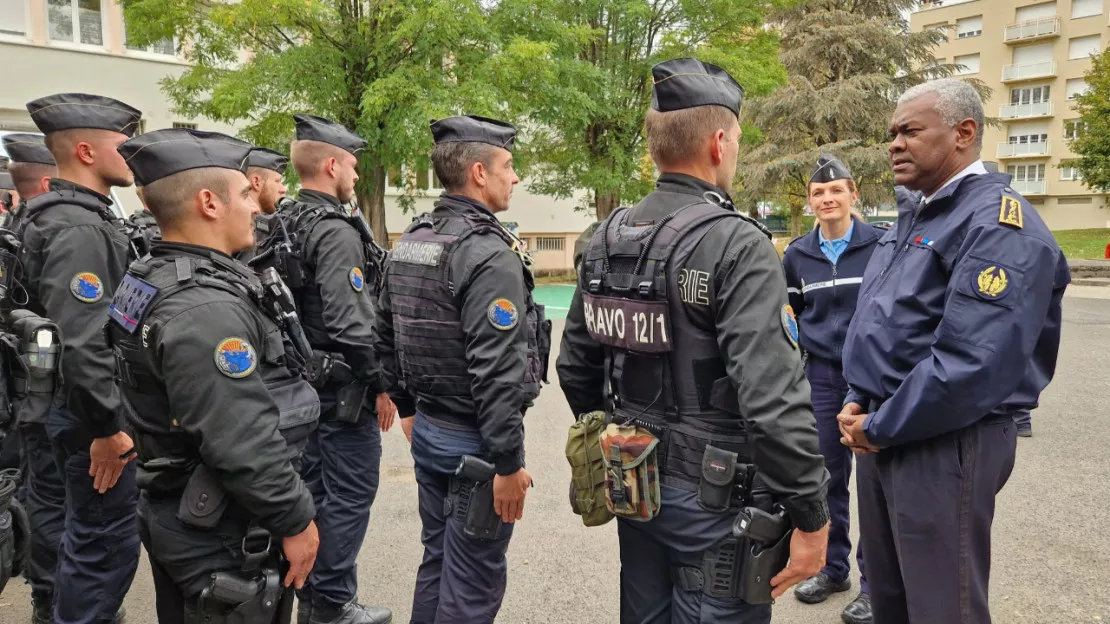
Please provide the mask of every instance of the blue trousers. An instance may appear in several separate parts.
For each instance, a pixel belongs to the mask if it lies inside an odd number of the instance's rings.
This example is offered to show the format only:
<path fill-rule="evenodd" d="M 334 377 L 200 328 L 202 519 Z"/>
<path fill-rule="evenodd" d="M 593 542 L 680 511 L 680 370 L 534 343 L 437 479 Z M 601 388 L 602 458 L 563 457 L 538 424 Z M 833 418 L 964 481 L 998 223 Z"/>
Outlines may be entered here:
<path fill-rule="evenodd" d="M 853 454 L 849 448 L 841 444 L 837 418 L 849 390 L 840 364 L 817 358 L 809 357 L 806 367 L 806 374 L 811 386 L 811 399 L 814 409 L 819 439 L 819 447 L 830 475 L 828 490 L 828 503 L 830 515 L 830 529 L 826 565 L 822 571 L 832 580 L 838 582 L 849 577 L 852 546 L 850 536 L 850 481 L 853 465 Z M 862 544 L 857 546 L 856 557 L 860 572 L 860 588 L 863 593 L 868 593 L 868 586 Z"/>
<path fill-rule="evenodd" d="M 90 460 L 88 448 L 91 441 L 76 435 L 77 443 L 62 442 L 56 439 L 56 461 L 65 483 L 65 520 L 55 577 L 54 624 L 107 624 L 113 622 L 136 573 L 139 558 L 140 542 L 137 521 L 137 506 L 136 463 L 129 462 L 115 486 L 102 495 L 93 488 L 94 478 L 89 476 Z"/>
<path fill-rule="evenodd" d="M 66 485 L 55 457 L 55 450 L 42 424 L 29 423 L 19 426 L 19 434 L 23 451 L 22 456 L 23 486 L 20 495 L 31 526 L 31 551 L 23 574 L 33 591 L 48 594 L 53 593 L 60 544 L 66 521 Z"/>
<path fill-rule="evenodd" d="M 514 525 L 502 523 L 497 538 L 490 540 L 474 539 L 463 534 L 463 522 L 445 515 L 445 501 L 448 495 L 450 483 L 462 455 L 483 456 L 482 439 L 477 431 L 439 425 L 418 413 L 414 425 L 411 448 L 418 487 L 419 513 L 422 524 L 422 542 L 425 548 L 423 560 L 418 570 L 411 619 L 412 624 L 492 623 L 500 608 L 507 585 L 507 563 L 505 558 Z"/>
<path fill-rule="evenodd" d="M 990 561 L 990 535 L 996 496 L 1007 481 L 1014 465 L 1016 449 L 1016 428 L 1009 415 L 987 418 L 964 429 L 919 442 L 893 447 L 860 457 L 858 480 L 861 532 L 867 566 L 871 576 L 870 591 L 875 622 L 882 624 L 991 624 L 988 600 Z"/>
<path fill-rule="evenodd" d="M 720 514 L 705 511 L 697 504 L 695 492 L 662 484 L 660 513 L 649 522 L 639 522 L 618 518 L 618 530 L 621 564 L 621 624 L 769 624 L 771 620 L 771 605 L 750 605 L 738 599 L 723 599 L 706 596 L 702 591 L 686 591 L 673 584 L 672 568 L 682 566 L 700 567 L 705 553 L 731 534 L 732 526 L 736 518 L 736 511 Z"/>
<path fill-rule="evenodd" d="M 1015 424 L 1019 430 L 1026 429 L 1031 429 L 1031 414 L 1029 410 L 1022 410 L 1014 413 L 1013 418 Z"/>
<path fill-rule="evenodd" d="M 357 422 L 340 422 L 335 418 L 336 394 L 320 391 L 321 418 L 302 455 L 301 474 L 314 499 L 317 515 L 315 520 L 321 538 L 316 563 L 304 588 L 311 591 L 313 603 L 335 607 L 357 599 L 357 558 L 368 528 L 371 507 L 379 485 L 381 454 L 381 436 L 375 411 L 366 404 Z M 367 403 L 375 397 L 367 396 Z"/>

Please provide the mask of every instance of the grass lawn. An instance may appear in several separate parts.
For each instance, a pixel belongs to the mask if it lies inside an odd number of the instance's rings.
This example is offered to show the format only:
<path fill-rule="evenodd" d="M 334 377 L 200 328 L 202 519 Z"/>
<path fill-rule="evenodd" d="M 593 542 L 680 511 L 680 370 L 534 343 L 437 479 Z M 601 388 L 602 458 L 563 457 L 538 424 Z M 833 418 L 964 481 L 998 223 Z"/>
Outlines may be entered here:
<path fill-rule="evenodd" d="M 1106 246 L 1110 241 L 1110 229 L 1081 229 L 1079 230 L 1066 230 L 1054 231 L 1053 233 L 1065 254 L 1066 258 L 1077 259 L 1099 259 L 1104 258 L 1104 251 Z"/>

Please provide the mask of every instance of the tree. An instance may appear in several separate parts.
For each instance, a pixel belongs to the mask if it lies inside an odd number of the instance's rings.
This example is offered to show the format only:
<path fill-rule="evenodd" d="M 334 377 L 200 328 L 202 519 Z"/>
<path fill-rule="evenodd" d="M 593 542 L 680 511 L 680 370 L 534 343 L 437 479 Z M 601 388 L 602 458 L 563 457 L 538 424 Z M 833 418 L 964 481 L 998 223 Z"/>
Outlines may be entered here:
<path fill-rule="evenodd" d="M 889 123 L 899 95 L 914 84 L 952 74 L 956 66 L 935 63 L 933 49 L 946 35 L 933 29 L 911 34 L 903 14 L 912 9 L 916 0 L 804 0 L 776 12 L 772 17 L 781 32 L 781 59 L 789 75 L 789 82 L 767 96 L 751 102 L 744 119 L 763 131 L 747 141 L 752 149 L 742 152 L 738 178 L 741 188 L 737 203 L 751 210 L 762 200 L 790 206 L 792 236 L 800 234 L 800 218 L 806 206 L 808 180 L 820 152 L 835 152 L 851 166 L 865 205 L 877 205 L 894 197 L 886 149 Z"/>
<path fill-rule="evenodd" d="M 529 52 L 500 41 L 491 28 L 482 0 L 142 0 L 124 0 L 129 40 L 142 44 L 175 37 L 191 65 L 180 77 L 164 79 L 163 88 L 181 114 L 241 125 L 245 139 L 283 151 L 293 137 L 291 113 L 309 112 L 327 117 L 358 131 L 370 144 L 360 157 L 358 196 L 378 240 L 385 241 L 384 190 L 387 171 L 426 161 L 432 147 L 428 119 L 463 112 L 502 117 L 515 104 L 516 91 L 499 88 L 496 79 L 500 53 L 527 59 Z"/>
<path fill-rule="evenodd" d="M 785 72 L 775 58 L 778 35 L 763 28 L 764 16 L 772 6 L 771 0 L 502 0 L 492 14 L 496 31 L 512 27 L 521 36 L 545 51 L 526 62 L 502 66 L 503 81 L 518 84 L 525 95 L 518 103 L 530 122 L 531 141 L 524 153 L 533 164 L 529 186 L 539 193 L 567 197 L 582 189 L 588 190 L 586 201 L 600 220 L 621 203 L 635 201 L 651 190 L 654 172 L 644 146 L 643 125 L 651 94 L 650 67 L 659 61 L 691 55 L 725 68 L 747 89 L 748 95 L 766 93 L 785 80 Z"/>
<path fill-rule="evenodd" d="M 1087 187 L 1098 192 L 1110 192 L 1110 51 L 1104 51 L 1096 57 L 1086 75 L 1088 90 L 1077 97 L 1075 107 L 1079 115 L 1077 136 L 1070 144 L 1070 149 L 1080 157 L 1063 164 L 1078 168 Z"/>

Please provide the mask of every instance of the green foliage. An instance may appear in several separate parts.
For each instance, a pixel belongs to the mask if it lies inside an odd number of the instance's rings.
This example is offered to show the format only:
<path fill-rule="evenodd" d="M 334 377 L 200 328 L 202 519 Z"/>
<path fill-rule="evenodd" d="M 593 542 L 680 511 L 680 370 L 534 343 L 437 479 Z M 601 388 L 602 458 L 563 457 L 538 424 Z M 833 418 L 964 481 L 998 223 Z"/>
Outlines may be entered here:
<path fill-rule="evenodd" d="M 1087 187 L 1098 192 L 1110 192 L 1110 51 L 1104 51 L 1094 59 L 1092 65 L 1086 76 L 1088 90 L 1077 98 L 1075 107 L 1080 116 L 1081 129 L 1077 138 L 1071 142 L 1070 147 L 1080 157 L 1067 163 L 1078 168 Z"/>
<path fill-rule="evenodd" d="M 879 205 L 894 198 L 887 154 L 888 125 L 899 95 L 914 84 L 953 74 L 954 66 L 935 63 L 933 49 L 945 34 L 930 30 L 911 34 L 904 16 L 916 3 L 912 0 L 803 0 L 772 15 L 781 32 L 781 59 L 789 75 L 789 82 L 766 97 L 755 99 L 745 112 L 745 122 L 763 130 L 763 142 L 742 153 L 739 166 L 737 204 L 750 209 L 762 200 L 789 205 L 793 219 L 792 230 L 796 236 L 800 230 L 799 219 L 806 205 L 807 183 L 819 153 L 834 152 L 851 166 L 865 205 Z"/>
<path fill-rule="evenodd" d="M 491 16 L 494 31 L 511 30 L 544 52 L 502 66 L 506 81 L 516 83 L 524 95 L 521 112 L 530 119 L 532 139 L 521 153 L 537 165 L 530 171 L 533 190 L 566 198 L 582 188 L 591 191 L 585 200 L 600 219 L 621 202 L 634 202 L 652 189 L 654 172 L 644 146 L 643 125 L 651 94 L 650 67 L 659 61 L 691 55 L 729 70 L 751 94 L 766 94 L 785 79 L 785 72 L 776 59 L 777 35 L 763 28 L 765 14 L 775 6 L 768 0 L 501 0 Z"/>
<path fill-rule="evenodd" d="M 1067 258 L 1080 259 L 1100 259 L 1104 257 L 1105 248 L 1110 242 L 1110 229 L 1082 229 L 1078 230 L 1068 230 L 1054 231 L 1053 234 L 1061 248 Z"/>

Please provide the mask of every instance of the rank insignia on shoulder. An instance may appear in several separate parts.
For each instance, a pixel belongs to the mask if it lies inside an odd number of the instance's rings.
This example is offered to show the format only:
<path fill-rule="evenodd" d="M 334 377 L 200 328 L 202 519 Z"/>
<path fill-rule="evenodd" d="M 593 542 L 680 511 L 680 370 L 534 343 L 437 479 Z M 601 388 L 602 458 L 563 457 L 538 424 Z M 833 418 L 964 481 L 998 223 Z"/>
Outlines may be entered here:
<path fill-rule="evenodd" d="M 358 267 L 354 267 L 350 269 L 348 277 L 351 285 L 355 292 L 362 292 L 365 283 L 364 276 L 362 269 Z"/>
<path fill-rule="evenodd" d="M 781 322 L 786 336 L 794 349 L 798 349 L 799 328 L 793 311 L 791 306 L 788 304 L 782 307 L 781 312 Z"/>
<path fill-rule="evenodd" d="M 257 362 L 257 357 L 254 347 L 244 339 L 237 337 L 230 337 L 221 341 L 216 347 L 214 357 L 218 369 L 226 376 L 236 379 L 243 378 L 254 372 Z"/>
<path fill-rule="evenodd" d="M 999 216 L 999 223 L 1013 226 L 1019 229 L 1023 229 L 1023 217 L 1021 203 L 1018 199 L 1004 195 L 1002 197 Z"/>
<path fill-rule="evenodd" d="M 86 303 L 92 303 L 100 300 L 103 295 L 103 285 L 101 280 L 96 274 L 89 272 L 80 272 L 75 275 L 70 284 L 70 289 L 75 298 Z"/>
<path fill-rule="evenodd" d="M 516 306 L 509 300 L 504 298 L 500 298 L 493 301 L 488 308 L 487 315 L 489 321 L 497 330 L 506 331 L 513 329 L 517 324 L 519 320 L 519 315 Z"/>
<path fill-rule="evenodd" d="M 1009 292 L 1009 278 L 1005 269 L 995 265 L 984 265 L 974 274 L 972 287 L 979 297 L 988 300 L 997 300 L 1006 296 Z"/>

